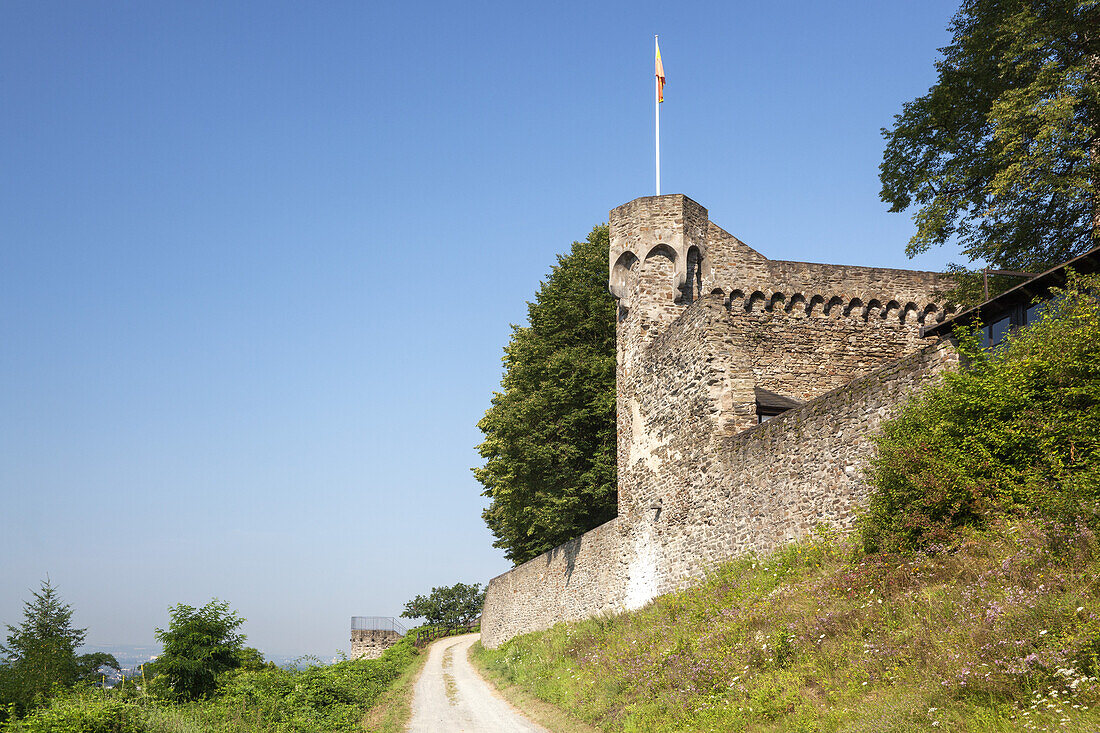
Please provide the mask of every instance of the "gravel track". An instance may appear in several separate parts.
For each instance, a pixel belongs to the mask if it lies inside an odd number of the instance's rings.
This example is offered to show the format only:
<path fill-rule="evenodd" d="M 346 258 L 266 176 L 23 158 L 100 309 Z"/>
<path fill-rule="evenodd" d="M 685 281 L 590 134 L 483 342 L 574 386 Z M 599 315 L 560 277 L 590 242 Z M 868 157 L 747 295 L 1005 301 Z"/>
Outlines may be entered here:
<path fill-rule="evenodd" d="M 546 729 L 529 721 L 492 689 L 472 667 L 466 656 L 470 646 L 480 638 L 480 633 L 440 639 L 429 647 L 429 657 L 414 687 L 414 695 L 409 733 L 550 733 Z"/>

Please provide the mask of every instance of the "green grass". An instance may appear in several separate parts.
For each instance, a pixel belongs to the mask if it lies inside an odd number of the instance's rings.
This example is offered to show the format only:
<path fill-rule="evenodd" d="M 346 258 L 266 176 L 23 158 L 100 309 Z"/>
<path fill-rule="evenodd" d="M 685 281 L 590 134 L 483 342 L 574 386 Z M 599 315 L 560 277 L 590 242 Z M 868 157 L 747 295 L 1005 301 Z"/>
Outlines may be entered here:
<path fill-rule="evenodd" d="M 849 547 L 824 538 L 795 545 L 765 557 L 748 557 L 720 567 L 699 587 L 659 598 L 641 611 L 570 624 L 516 638 L 496 650 L 474 649 L 473 656 L 495 679 L 560 708 L 567 715 L 607 731 L 919 731 L 1100 730 L 1100 687 L 1097 683 L 1100 630 L 1100 546 L 1088 528 L 1018 523 L 964 536 L 954 546 L 931 553 L 855 555 Z"/>

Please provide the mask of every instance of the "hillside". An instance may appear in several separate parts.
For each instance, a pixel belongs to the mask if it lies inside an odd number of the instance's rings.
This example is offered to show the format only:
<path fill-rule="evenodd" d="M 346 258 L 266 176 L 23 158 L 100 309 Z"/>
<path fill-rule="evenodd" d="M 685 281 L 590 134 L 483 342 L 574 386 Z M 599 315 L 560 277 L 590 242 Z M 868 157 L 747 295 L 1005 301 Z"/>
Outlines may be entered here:
<path fill-rule="evenodd" d="M 856 555 L 853 548 L 824 536 L 765 557 L 748 557 L 718 568 L 703 585 L 664 597 L 638 612 L 556 626 L 549 631 L 518 637 L 497 650 L 475 649 L 475 658 L 494 679 L 559 707 L 572 716 L 607 731 L 717 731 L 1100 730 L 1100 686 L 1096 681 L 1100 641 L 1100 544 L 1091 529 L 1036 522 L 1013 522 L 981 532 L 962 533 L 954 545 L 908 555 L 885 554 Z"/>

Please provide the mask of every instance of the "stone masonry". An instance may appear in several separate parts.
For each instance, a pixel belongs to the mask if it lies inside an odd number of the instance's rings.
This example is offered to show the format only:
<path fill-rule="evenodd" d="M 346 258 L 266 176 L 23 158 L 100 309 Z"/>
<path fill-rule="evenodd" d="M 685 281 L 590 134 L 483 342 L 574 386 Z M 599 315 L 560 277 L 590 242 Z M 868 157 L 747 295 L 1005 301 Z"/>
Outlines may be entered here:
<path fill-rule="evenodd" d="M 363 658 L 368 659 L 374 659 L 379 657 L 402 638 L 402 634 L 393 630 L 359 629 L 352 629 L 351 634 L 351 659 Z"/>
<path fill-rule="evenodd" d="M 764 552 L 807 535 L 817 524 L 850 531 L 856 509 L 867 496 L 862 472 L 873 447 L 869 438 L 908 396 L 958 360 L 951 340 L 921 339 L 920 325 L 952 312 L 936 296 L 946 285 L 936 273 L 769 260 L 710 222 L 706 209 L 682 194 L 641 198 L 612 210 L 609 286 L 618 303 L 617 431 L 618 435 L 618 518 L 490 581 L 482 621 L 483 643 L 493 648 L 515 635 L 546 628 L 558 622 L 635 608 L 698 579 L 707 567 L 749 551 Z M 761 393 L 794 408 L 762 423 Z"/>

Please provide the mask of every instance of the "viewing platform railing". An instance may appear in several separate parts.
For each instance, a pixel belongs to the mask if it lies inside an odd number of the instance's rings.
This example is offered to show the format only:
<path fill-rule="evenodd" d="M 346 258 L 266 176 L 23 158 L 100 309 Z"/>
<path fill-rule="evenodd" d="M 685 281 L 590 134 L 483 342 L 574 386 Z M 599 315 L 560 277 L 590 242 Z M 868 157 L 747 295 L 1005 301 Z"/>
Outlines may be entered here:
<path fill-rule="evenodd" d="M 351 619 L 351 631 L 364 630 L 392 631 L 404 636 L 407 632 L 406 627 L 399 622 L 396 618 L 390 617 L 376 617 L 354 616 Z"/>

